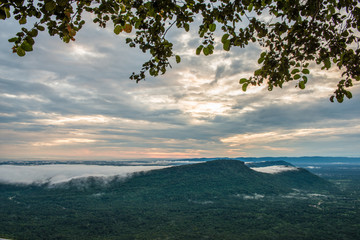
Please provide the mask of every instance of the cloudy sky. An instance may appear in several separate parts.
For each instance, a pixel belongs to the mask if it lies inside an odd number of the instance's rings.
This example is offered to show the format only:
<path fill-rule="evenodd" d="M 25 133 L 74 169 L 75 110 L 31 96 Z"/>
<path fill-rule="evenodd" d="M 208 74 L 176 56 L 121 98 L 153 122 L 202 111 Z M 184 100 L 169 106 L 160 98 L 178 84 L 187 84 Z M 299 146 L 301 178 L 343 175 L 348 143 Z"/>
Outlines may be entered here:
<path fill-rule="evenodd" d="M 44 32 L 37 37 L 34 51 L 21 58 L 11 52 L 12 45 L 6 40 L 15 35 L 20 27 L 11 21 L 0 21 L 0 159 L 111 160 L 149 158 L 235 157 L 286 156 L 360 156 L 360 89 L 359 84 L 352 88 L 354 98 L 341 104 L 328 102 L 340 75 L 335 69 L 323 71 L 313 65 L 306 91 L 297 89 L 294 83 L 289 83 L 282 89 L 270 92 L 264 87 L 251 87 L 245 94 L 238 83 L 240 78 L 249 76 L 257 67 L 257 59 L 261 50 L 253 45 L 245 49 L 233 49 L 229 52 L 222 51 L 220 44 L 212 56 L 195 56 L 195 49 L 201 42 L 193 37 L 195 33 L 176 30 L 169 33 L 168 38 L 175 43 L 175 52 L 181 56 L 182 62 L 177 65 L 173 59 L 173 67 L 163 76 L 136 83 L 128 79 L 132 72 L 138 71 L 149 56 L 136 49 L 131 49 L 124 44 L 125 32 L 118 36 L 113 33 L 112 28 L 101 29 L 89 21 L 73 42 L 67 45 L 56 37 L 50 37 Z"/>

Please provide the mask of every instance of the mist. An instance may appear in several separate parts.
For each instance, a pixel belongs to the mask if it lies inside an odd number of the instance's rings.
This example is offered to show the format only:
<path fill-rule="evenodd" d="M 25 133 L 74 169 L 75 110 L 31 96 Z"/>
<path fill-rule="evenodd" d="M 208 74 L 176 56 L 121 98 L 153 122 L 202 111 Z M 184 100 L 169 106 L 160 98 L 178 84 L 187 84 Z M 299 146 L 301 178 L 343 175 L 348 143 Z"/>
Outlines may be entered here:
<path fill-rule="evenodd" d="M 74 179 L 90 177 L 112 177 L 116 176 L 123 177 L 128 177 L 137 172 L 147 171 L 164 168 L 169 166 L 99 166 L 95 165 L 73 164 L 52 164 L 50 165 L 19 166 L 9 165 L 0 165 L 0 183 L 23 184 L 31 184 L 35 183 L 38 184 L 47 183 L 54 184 L 63 183 Z"/>

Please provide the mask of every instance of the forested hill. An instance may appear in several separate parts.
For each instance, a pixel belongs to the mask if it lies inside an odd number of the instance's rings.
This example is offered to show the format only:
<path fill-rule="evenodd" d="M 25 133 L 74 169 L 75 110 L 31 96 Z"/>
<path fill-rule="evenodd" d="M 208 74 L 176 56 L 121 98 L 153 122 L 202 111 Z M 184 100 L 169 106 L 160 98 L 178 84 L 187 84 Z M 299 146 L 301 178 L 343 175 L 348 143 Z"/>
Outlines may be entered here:
<path fill-rule="evenodd" d="M 294 170 L 273 174 L 257 172 L 246 166 L 244 162 L 236 160 L 216 160 L 201 163 L 177 166 L 146 172 L 138 173 L 131 177 L 125 180 L 115 178 L 107 185 L 106 189 L 112 191 L 126 193 L 140 197 L 143 195 L 152 198 L 163 198 L 172 197 L 188 199 L 194 197 L 226 197 L 232 194 L 252 193 L 273 194 L 291 192 L 294 188 L 309 191 L 330 191 L 334 189 L 333 185 L 327 181 L 315 175 L 304 169 L 298 168 Z M 84 184 L 83 180 L 74 180 L 64 184 L 67 187 L 78 187 L 80 181 Z M 96 182 L 96 178 L 87 179 L 89 187 L 97 188 Z"/>

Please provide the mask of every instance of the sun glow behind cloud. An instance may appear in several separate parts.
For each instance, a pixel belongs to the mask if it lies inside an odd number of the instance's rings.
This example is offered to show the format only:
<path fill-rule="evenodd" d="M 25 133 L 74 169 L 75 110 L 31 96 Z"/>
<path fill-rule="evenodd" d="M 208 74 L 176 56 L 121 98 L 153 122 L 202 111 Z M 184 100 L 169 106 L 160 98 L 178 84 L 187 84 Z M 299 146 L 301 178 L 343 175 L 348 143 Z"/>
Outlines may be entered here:
<path fill-rule="evenodd" d="M 112 120 L 107 117 L 101 115 L 91 116 L 66 116 L 61 116 L 57 114 L 51 114 L 53 115 L 48 117 L 50 118 L 38 120 L 40 121 L 38 122 L 48 125 L 59 125 L 72 124 L 76 123 L 79 124 L 92 123 L 94 124 L 99 123 L 97 124 L 103 123 L 110 122 L 108 121 Z"/>
<path fill-rule="evenodd" d="M 69 144 L 86 143 L 93 143 L 97 141 L 92 139 L 76 138 L 68 138 L 66 139 L 58 139 L 51 142 L 36 142 L 32 144 L 35 146 L 48 146 L 65 145 Z"/>
<path fill-rule="evenodd" d="M 225 105 L 224 103 L 213 102 L 203 103 L 195 101 L 182 101 L 181 103 L 181 107 L 185 113 L 189 113 L 192 117 L 197 118 L 204 118 L 213 117 L 221 115 L 225 115 L 228 110 L 230 110 L 230 107 Z"/>

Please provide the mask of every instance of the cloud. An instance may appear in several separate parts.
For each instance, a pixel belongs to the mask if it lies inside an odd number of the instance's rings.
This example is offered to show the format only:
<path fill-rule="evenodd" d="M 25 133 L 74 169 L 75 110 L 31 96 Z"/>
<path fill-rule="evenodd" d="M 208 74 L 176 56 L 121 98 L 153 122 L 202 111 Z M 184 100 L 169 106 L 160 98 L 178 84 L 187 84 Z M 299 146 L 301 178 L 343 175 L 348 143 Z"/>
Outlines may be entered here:
<path fill-rule="evenodd" d="M 260 167 L 250 168 L 253 170 L 258 172 L 271 174 L 275 174 L 287 171 L 297 171 L 298 169 L 298 168 L 290 166 L 279 165 L 277 166 L 272 166 Z"/>
<path fill-rule="evenodd" d="M 254 195 L 238 194 L 234 195 L 237 197 L 241 198 L 245 200 L 259 200 L 264 198 L 266 196 L 262 194 L 259 194 L 255 193 Z"/>
<path fill-rule="evenodd" d="M 97 177 L 104 177 L 106 178 L 116 176 L 124 178 L 129 176 L 134 173 L 139 172 L 165 168 L 166 166 L 106 166 L 86 165 L 80 164 L 76 165 L 72 164 L 53 164 L 51 165 L 18 166 L 12 165 L 0 165 L 0 182 L 4 183 L 23 184 L 30 184 L 34 183 L 39 184 L 45 183 L 56 184 L 69 181 L 73 179 L 84 178 L 92 176 Z"/>
<path fill-rule="evenodd" d="M 286 130 L 270 132 L 259 133 L 234 135 L 234 136 L 222 139 L 220 141 L 231 144 L 244 143 L 248 143 L 252 144 L 257 143 L 265 143 L 281 141 L 295 141 L 300 139 L 309 138 L 336 138 L 338 134 L 341 135 L 348 135 L 352 134 L 356 135 L 360 134 L 360 124 L 350 129 L 346 127 L 334 128 L 318 128 L 306 129 Z"/>

